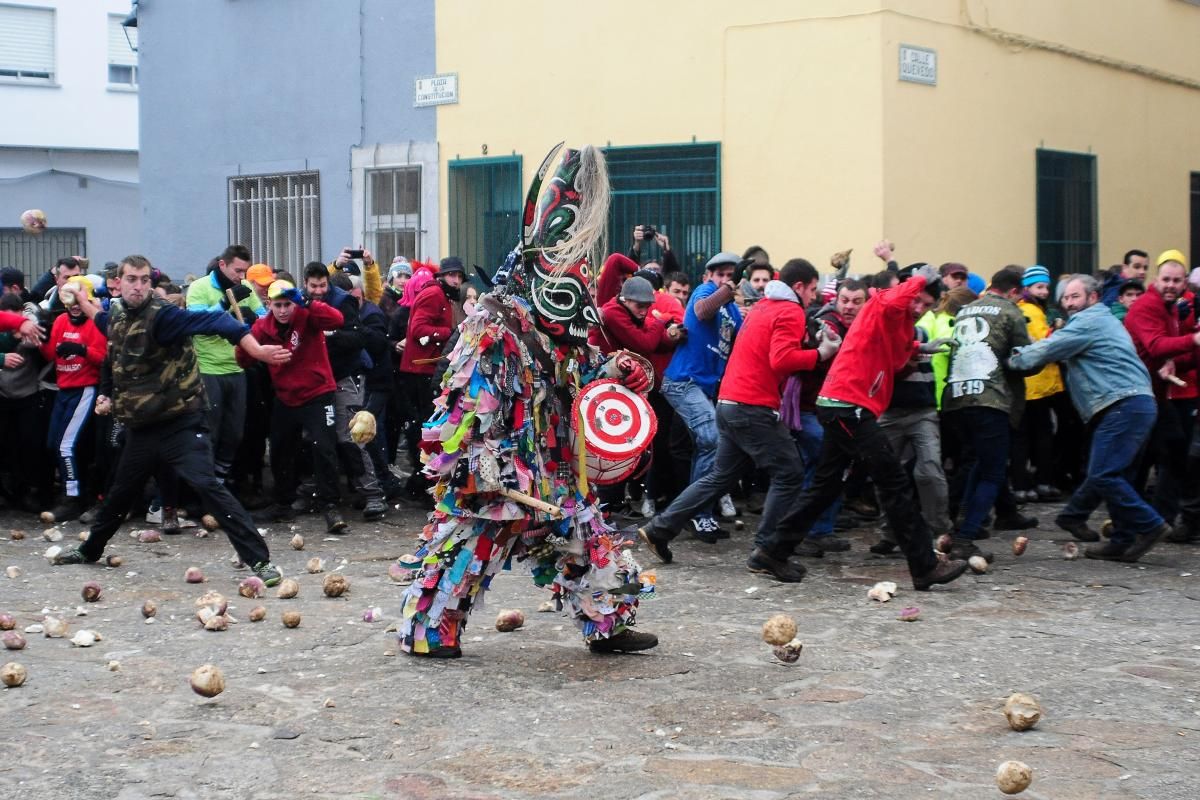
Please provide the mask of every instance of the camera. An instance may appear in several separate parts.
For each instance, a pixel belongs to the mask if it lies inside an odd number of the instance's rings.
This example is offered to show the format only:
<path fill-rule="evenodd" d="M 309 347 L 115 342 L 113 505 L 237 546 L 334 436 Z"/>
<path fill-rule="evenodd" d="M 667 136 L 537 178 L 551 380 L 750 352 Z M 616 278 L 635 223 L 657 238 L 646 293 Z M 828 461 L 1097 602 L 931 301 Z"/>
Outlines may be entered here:
<path fill-rule="evenodd" d="M 364 256 L 364 251 L 360 249 L 356 250 L 348 250 L 346 251 L 349 258 L 353 259 L 357 259 L 361 260 Z"/>
<path fill-rule="evenodd" d="M 643 241 L 650 241 L 654 240 L 658 232 L 652 225 L 644 224 L 642 228 Z"/>

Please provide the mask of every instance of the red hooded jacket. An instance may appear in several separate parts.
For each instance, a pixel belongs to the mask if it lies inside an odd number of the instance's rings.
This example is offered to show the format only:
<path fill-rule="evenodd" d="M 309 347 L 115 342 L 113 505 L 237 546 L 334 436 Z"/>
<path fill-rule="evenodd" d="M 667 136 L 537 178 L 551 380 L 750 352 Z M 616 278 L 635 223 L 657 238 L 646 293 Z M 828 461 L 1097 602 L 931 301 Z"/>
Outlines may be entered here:
<path fill-rule="evenodd" d="M 400 369 L 404 372 L 427 375 L 434 374 L 436 362 L 453 331 L 453 311 L 441 283 L 435 281 L 420 291 L 413 304 L 408 324 L 405 348 L 402 355 Z M 420 340 L 427 337 L 426 343 L 421 345 Z M 414 363 L 420 360 L 427 363 Z"/>
<path fill-rule="evenodd" d="M 262 345 L 278 345 L 292 353 L 292 358 L 284 364 L 268 364 L 268 369 L 278 400 L 288 407 L 299 407 L 324 394 L 335 392 L 336 388 L 325 342 L 325 332 L 340 329 L 344 323 L 343 315 L 339 310 L 323 302 L 314 302 L 305 307 L 296 307 L 289 325 L 281 326 L 271 313 L 257 319 L 250 330 L 251 335 Z M 256 361 L 238 347 L 235 352 L 239 365 L 246 369 Z"/>
<path fill-rule="evenodd" d="M 820 360 L 816 349 L 801 349 L 807 332 L 805 313 L 798 301 L 766 297 L 755 304 L 753 313 L 749 314 L 735 341 L 720 386 L 719 399 L 749 405 L 766 407 L 778 412 L 784 383 L 792 373 L 813 370 Z M 784 285 L 773 281 L 768 287 Z"/>
<path fill-rule="evenodd" d="M 1150 374 L 1156 399 L 1161 402 L 1167 398 L 1167 382 L 1158 376 L 1158 370 L 1169 360 L 1174 360 L 1177 374 L 1181 377 L 1195 367 L 1194 358 L 1196 347 L 1192 337 L 1195 329 L 1192 316 L 1180 323 L 1177 303 L 1172 303 L 1168 306 L 1152 282 L 1142 296 L 1138 298 L 1128 310 L 1124 322 L 1140 357 Z"/>
<path fill-rule="evenodd" d="M 877 417 L 891 404 L 895 374 L 906 367 L 919 343 L 914 338 L 914 322 L 910 310 L 911 303 L 925 286 L 925 278 L 916 276 L 895 287 L 879 292 L 864 305 L 850 328 L 820 392 L 822 397 L 853 404 L 865 408 Z"/>

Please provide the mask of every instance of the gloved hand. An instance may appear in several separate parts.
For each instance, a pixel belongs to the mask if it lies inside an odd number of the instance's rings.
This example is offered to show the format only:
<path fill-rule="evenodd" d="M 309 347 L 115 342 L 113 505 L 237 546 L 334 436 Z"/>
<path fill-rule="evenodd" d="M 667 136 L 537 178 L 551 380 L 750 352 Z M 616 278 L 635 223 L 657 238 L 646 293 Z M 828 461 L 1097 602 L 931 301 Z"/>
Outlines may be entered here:
<path fill-rule="evenodd" d="M 231 291 L 238 305 L 250 296 L 252 290 L 246 285 L 240 283 L 231 288 Z M 226 296 L 219 302 L 224 310 L 231 310 L 231 305 Z"/>
<path fill-rule="evenodd" d="M 87 351 L 86 347 L 80 344 L 72 342 L 60 342 L 56 347 L 56 355 L 62 358 L 68 358 L 74 356 L 83 357 L 87 355 Z"/>
<path fill-rule="evenodd" d="M 817 335 L 818 343 L 817 351 L 821 362 L 830 360 L 839 350 L 843 340 L 833 329 L 826 325 L 819 330 Z"/>
<path fill-rule="evenodd" d="M 278 297 L 286 298 L 298 306 L 302 307 L 306 306 L 306 301 L 304 296 L 298 288 L 293 287 L 281 293 Z"/>
<path fill-rule="evenodd" d="M 738 286 L 744 277 L 749 266 L 754 263 L 754 258 L 747 258 L 741 260 L 735 267 L 731 280 L 733 286 Z"/>
<path fill-rule="evenodd" d="M 1177 303 L 1178 318 L 1181 322 L 1186 321 L 1191 314 L 1192 310 L 1192 306 L 1190 302 L 1184 299 L 1180 299 Z"/>
<path fill-rule="evenodd" d="M 618 357 L 617 366 L 622 374 L 622 384 L 636 393 L 645 393 L 651 388 L 649 379 L 641 363 L 634 359 L 626 357 Z"/>
<path fill-rule="evenodd" d="M 949 337 L 941 337 L 928 342 L 920 343 L 917 349 L 919 353 L 926 354 L 934 354 L 948 352 L 957 346 L 957 342 L 953 339 Z"/>
<path fill-rule="evenodd" d="M 940 276 L 937 268 L 930 264 L 926 264 L 914 271 L 914 277 L 919 276 L 925 278 L 926 286 L 931 285 L 936 281 L 940 281 Z"/>

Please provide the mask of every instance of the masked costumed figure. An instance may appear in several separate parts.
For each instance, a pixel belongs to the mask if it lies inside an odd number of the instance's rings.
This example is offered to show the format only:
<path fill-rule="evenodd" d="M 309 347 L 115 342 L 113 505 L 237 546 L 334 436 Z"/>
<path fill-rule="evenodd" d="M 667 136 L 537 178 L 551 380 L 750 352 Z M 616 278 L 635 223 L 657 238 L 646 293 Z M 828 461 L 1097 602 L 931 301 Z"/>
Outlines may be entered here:
<path fill-rule="evenodd" d="M 421 449 L 436 504 L 414 556 L 400 559 L 416 573 L 405 595 L 399 637 L 402 649 L 415 656 L 458 657 L 467 614 L 480 609 L 493 576 L 515 562 L 526 562 L 536 585 L 549 589 L 559 609 L 571 613 L 592 651 L 625 652 L 655 647 L 656 636 L 632 630 L 639 600 L 654 593 L 653 576 L 640 570 L 622 537 L 605 523 L 591 484 L 619 480 L 635 471 L 654 433 L 655 421 L 643 394 L 654 384 L 650 364 L 626 351 L 605 357 L 587 343 L 588 328 L 600 321 L 589 294 L 589 258 L 602 238 L 608 211 L 607 173 L 602 154 L 593 148 L 569 150 L 539 196 L 558 146 L 542 164 L 526 199 L 522 240 L 493 280 L 497 289 L 482 297 L 476 311 L 459 328 L 459 340 L 451 351 L 432 419 L 423 426 Z"/>

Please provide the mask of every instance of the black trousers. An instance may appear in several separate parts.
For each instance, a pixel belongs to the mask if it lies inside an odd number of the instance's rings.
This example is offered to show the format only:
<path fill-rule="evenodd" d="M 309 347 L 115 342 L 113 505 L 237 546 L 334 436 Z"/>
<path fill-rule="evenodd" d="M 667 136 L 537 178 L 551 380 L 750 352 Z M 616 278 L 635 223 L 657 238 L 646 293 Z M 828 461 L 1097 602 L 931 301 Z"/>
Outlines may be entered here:
<path fill-rule="evenodd" d="M 270 439 L 271 465 L 275 503 L 289 505 L 295 498 L 297 483 L 296 467 L 302 445 L 307 445 L 312 455 L 316 494 L 322 506 L 337 505 L 340 499 L 334 392 L 318 396 L 304 405 L 294 407 L 285 405 L 277 398 L 272 409 Z"/>
<path fill-rule="evenodd" d="M 892 449 L 888 438 L 872 413 L 857 407 L 817 407 L 817 416 L 824 430 L 822 447 L 812 484 L 799 495 L 779 526 L 782 546 L 772 552 L 776 558 L 785 559 L 820 516 L 841 495 L 845 471 L 857 459 L 876 487 L 878 498 L 897 541 L 905 554 L 911 575 L 927 573 L 936 566 L 930 530 L 922 516 L 911 480 Z"/>
<path fill-rule="evenodd" d="M 48 508 L 54 504 L 53 479 L 53 464 L 45 447 L 50 416 L 45 397 L 39 392 L 23 398 L 10 399 L 0 398 L 0 417 L 5 423 L 0 438 L 5 449 L 7 465 L 11 471 L 12 501 L 17 502 L 34 499 L 41 508 Z M 49 400 L 52 405 L 54 393 L 49 391 Z"/>
<path fill-rule="evenodd" d="M 159 464 L 168 466 L 198 494 L 206 511 L 216 517 L 241 560 L 251 566 L 270 561 L 269 549 L 250 516 L 216 475 L 210 441 L 200 412 L 142 428 L 125 428 L 125 442 L 112 486 L 102 505 L 97 518 L 80 550 L 90 560 L 98 560 L 135 502 L 141 498 L 144 486 Z"/>

